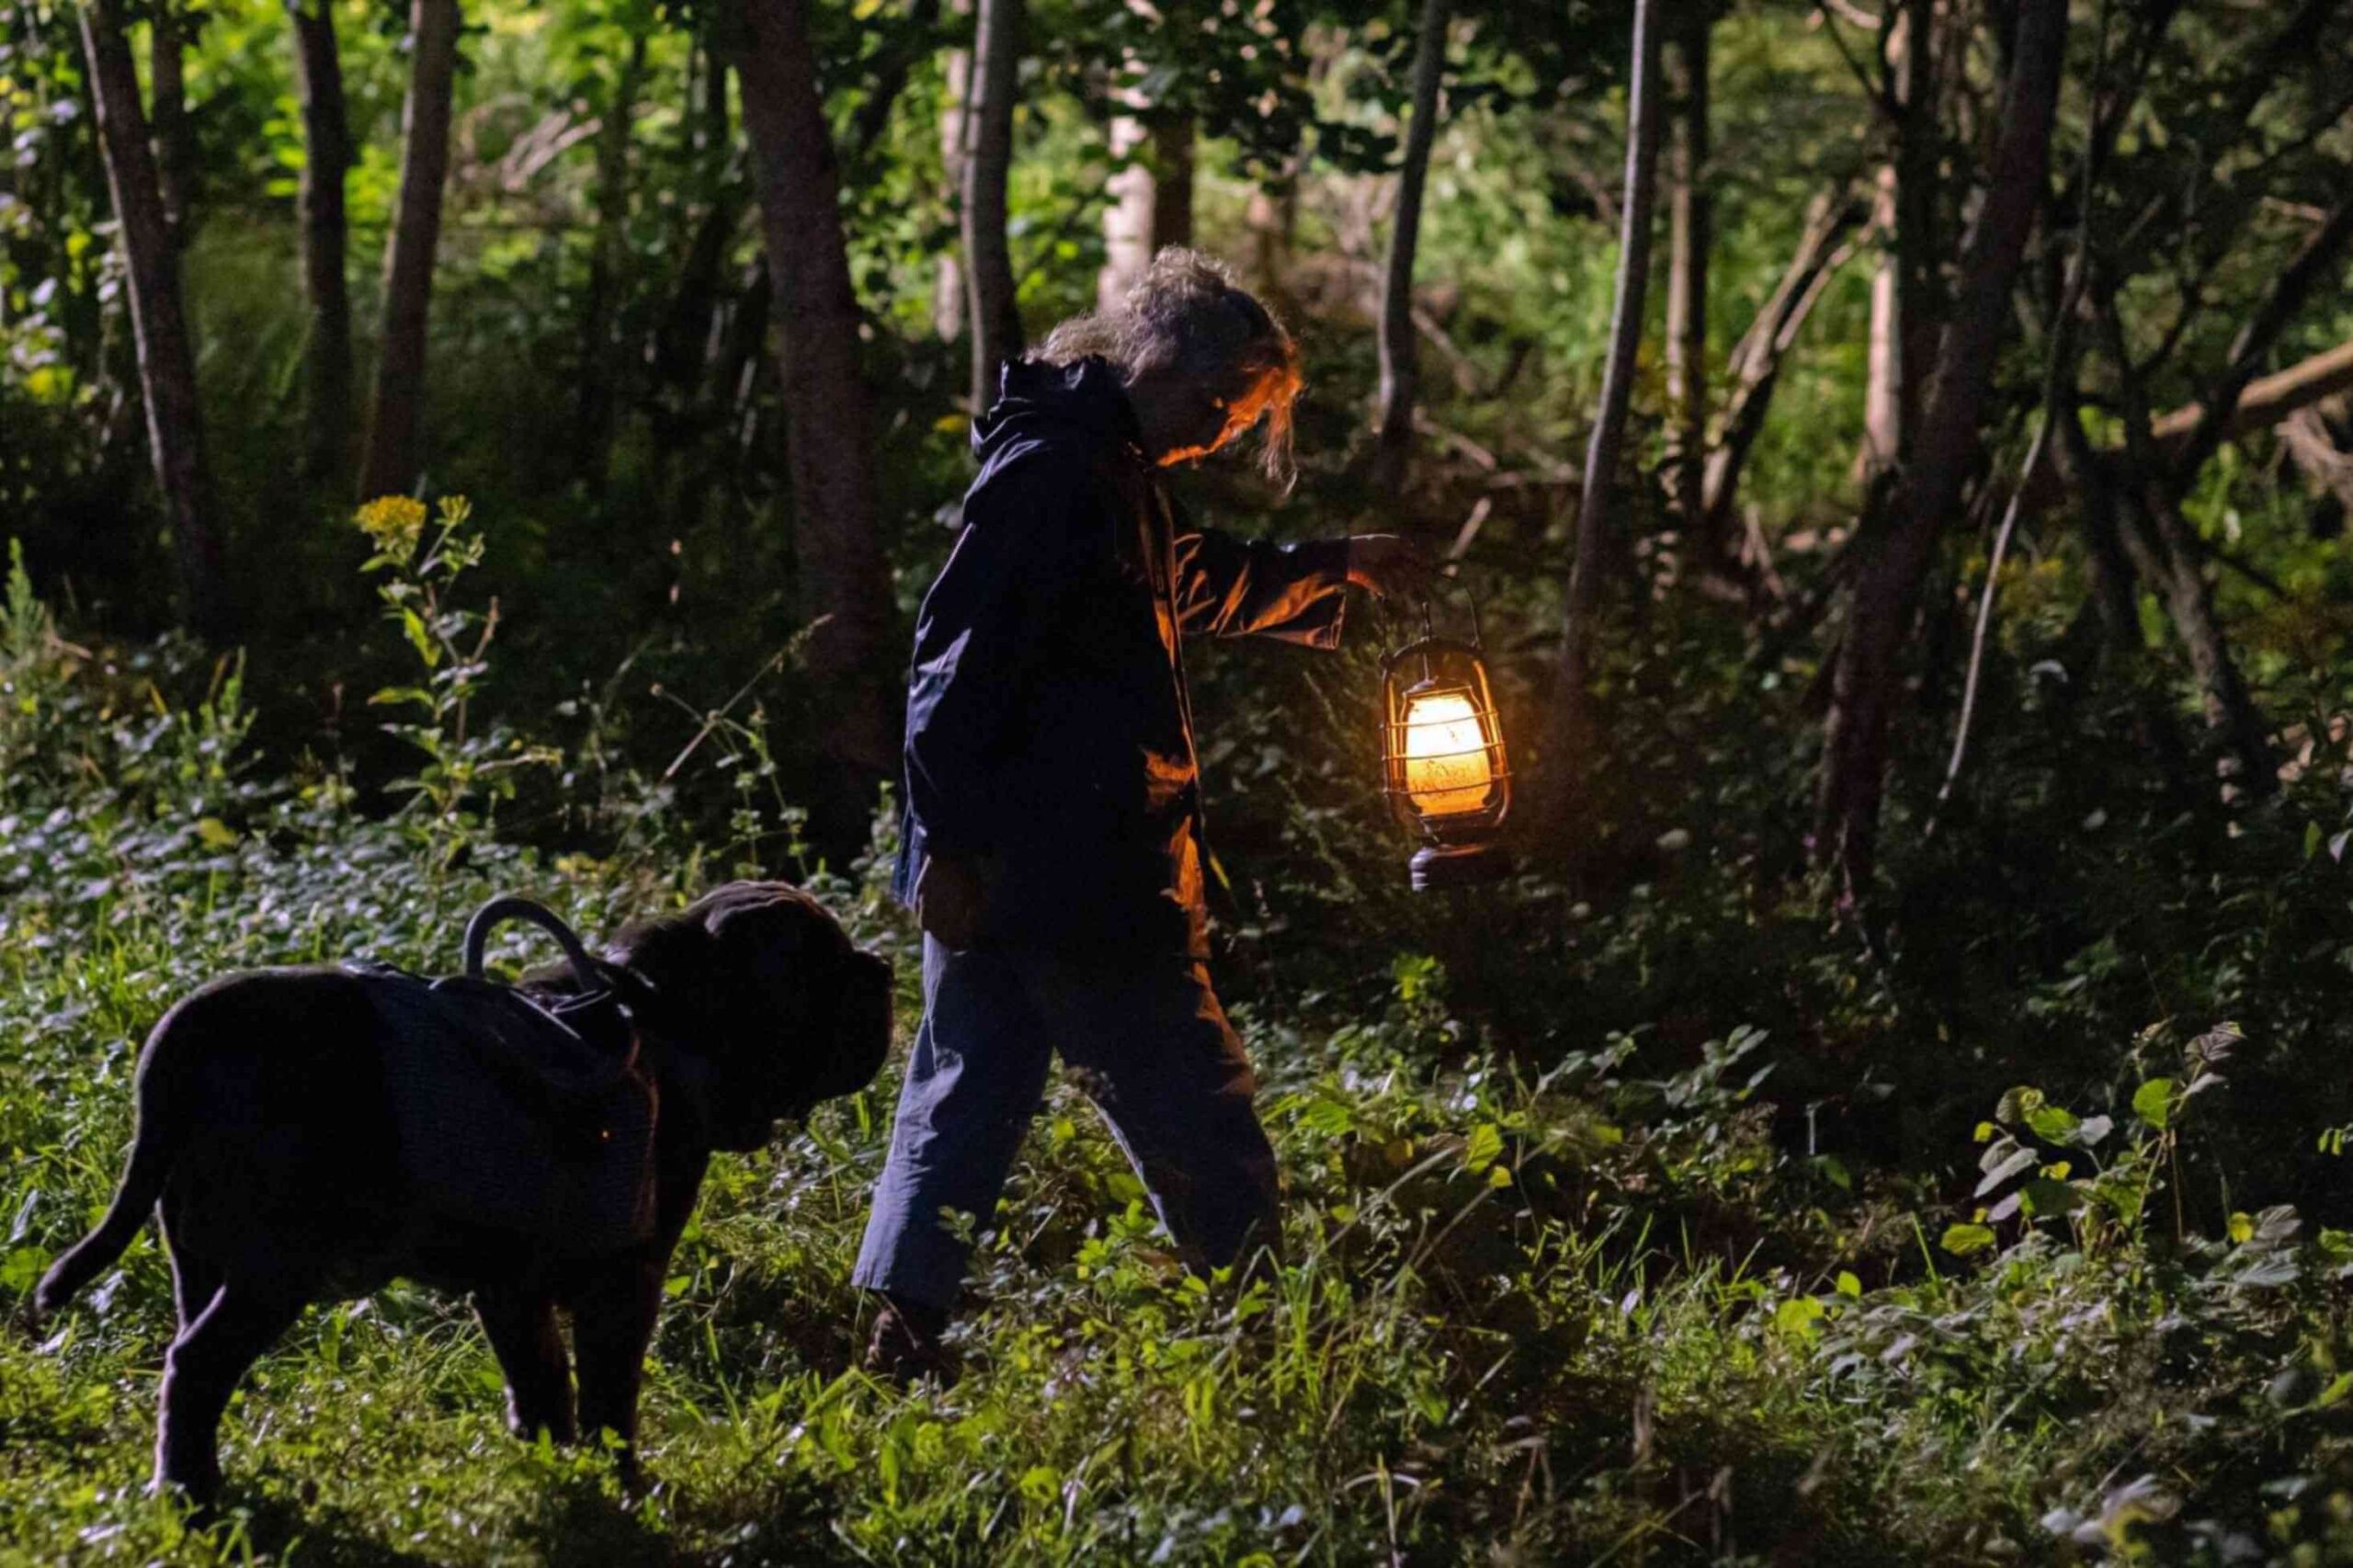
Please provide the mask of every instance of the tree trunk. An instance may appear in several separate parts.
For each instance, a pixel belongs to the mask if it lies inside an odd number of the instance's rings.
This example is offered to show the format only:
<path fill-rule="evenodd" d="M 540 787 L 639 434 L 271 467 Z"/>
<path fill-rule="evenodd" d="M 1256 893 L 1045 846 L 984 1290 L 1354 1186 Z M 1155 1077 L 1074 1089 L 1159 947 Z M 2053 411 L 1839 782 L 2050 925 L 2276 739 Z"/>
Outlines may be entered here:
<path fill-rule="evenodd" d="M 775 303 L 775 329 L 802 605 L 810 624 L 804 673 L 819 705 L 819 744 L 831 765 L 831 797 L 816 802 L 818 843 L 862 842 L 876 784 L 896 770 L 896 656 L 890 645 L 892 608 L 888 569 L 876 532 L 870 397 L 861 360 L 859 317 L 844 243 L 835 151 L 828 131 L 809 29 L 809 0 L 745 0 L 738 69 Z"/>
<path fill-rule="evenodd" d="M 1710 40 L 1713 18 L 1705 7 L 1692 5 L 1680 18 L 1669 65 L 1668 89 L 1676 103 L 1669 146 L 1669 269 L 1666 308 L 1665 372 L 1675 498 L 1688 549 L 1711 561 L 1729 556 L 1723 537 L 1707 526 L 1713 518 L 1703 499 L 1708 409 L 1707 296 L 1712 240 L 1712 200 L 1710 189 Z"/>
<path fill-rule="evenodd" d="M 1294 168 L 1286 170 L 1272 182 L 1253 187 L 1246 206 L 1245 222 L 1249 238 L 1250 269 L 1254 282 L 1263 290 L 1279 298 L 1285 295 L 1295 240 L 1298 206 L 1298 180 Z"/>
<path fill-rule="evenodd" d="M 427 319 L 446 180 L 460 12 L 458 0 L 412 0 L 410 17 L 411 75 L 404 113 L 404 155 L 385 271 L 382 339 L 362 470 L 361 498 L 412 492 L 420 480 L 422 406 L 425 390 Z"/>
<path fill-rule="evenodd" d="M 2145 395 L 2133 371 L 2111 291 L 2103 301 L 2099 317 L 2108 353 L 2117 368 L 2126 438 L 2125 480 L 2115 486 L 2125 512 L 2124 539 L 2143 576 L 2161 594 L 2200 686 L 2206 722 L 2237 757 L 2247 790 L 2258 796 L 2272 794 L 2278 786 L 2268 726 L 2229 649 L 2214 602 L 2197 531 L 2178 509 L 2178 473 L 2170 473 L 2154 437 Z M 2199 430 L 2213 422 L 2201 414 Z"/>
<path fill-rule="evenodd" d="M 1939 268 L 1946 251 L 1940 212 L 1943 182 L 1940 172 L 1944 135 L 1939 115 L 1939 62 L 1936 48 L 1937 0 L 1904 0 L 1905 39 L 1898 86 L 1904 119 L 1895 200 L 1900 232 L 1896 248 L 1901 272 L 1896 314 L 1904 338 L 1899 392 L 1904 437 L 1898 450 L 1908 458 L 1928 397 L 1948 309 Z"/>
<path fill-rule="evenodd" d="M 1131 156 L 1141 147 L 1144 156 L 1115 176 L 1108 187 L 1117 198 L 1104 214 L 1107 261 L 1097 276 L 1097 309 L 1112 309 L 1143 276 L 1154 256 L 1164 247 L 1192 244 L 1196 121 L 1191 114 L 1172 112 L 1114 119 L 1109 135 L 1114 158 Z"/>
<path fill-rule="evenodd" d="M 970 50 L 949 50 L 943 62 L 944 85 L 939 128 L 946 201 L 950 212 L 958 215 L 960 227 L 970 118 L 969 94 L 972 61 Z M 942 340 L 953 342 L 963 333 L 967 290 L 959 246 L 938 257 L 933 297 L 934 328 Z M 952 9 L 960 16 L 969 16 L 972 0 L 952 0 Z"/>
<path fill-rule="evenodd" d="M 1897 172 L 1892 164 L 1879 170 L 1874 187 L 1872 223 L 1888 246 L 1873 273 L 1870 289 L 1864 408 L 1865 441 L 1857 461 L 1858 478 L 1893 470 L 1902 440 L 1903 331 L 1899 321 L 1900 271 L 1895 256 Z"/>
<path fill-rule="evenodd" d="M 179 585 L 188 620 L 200 633 L 222 631 L 227 614 L 222 553 L 210 512 L 211 498 L 190 338 L 182 303 L 177 256 L 171 233 L 119 0 L 82 0 L 78 18 L 104 162 L 128 278 L 130 303 L 153 471 L 174 543 Z"/>
<path fill-rule="evenodd" d="M 1697 528 L 1709 540 L 1731 541 L 1740 477 L 1745 460 L 1763 426 L 1781 367 L 1813 304 L 1856 245 L 1846 239 L 1863 216 L 1848 192 L 1828 192 L 1815 199 L 1798 248 L 1775 290 L 1735 348 L 1729 367 L 1735 379 L 1716 445 L 1706 453 Z"/>
<path fill-rule="evenodd" d="M 597 228 L 582 323 L 575 408 L 575 454 L 581 472 L 593 482 L 602 482 L 611 436 L 617 360 L 613 341 L 614 298 L 627 262 L 631 126 L 646 70 L 647 38 L 641 30 L 633 35 L 597 136 Z"/>
<path fill-rule="evenodd" d="M 1410 464 L 1418 376 L 1418 344 L 1413 316 L 1413 289 L 1421 211 L 1445 69 L 1450 0 L 1424 0 L 1413 78 L 1411 116 L 1400 170 L 1383 288 L 1378 341 L 1380 422 L 1370 476 L 1377 492 L 1392 494 L 1402 488 Z"/>
<path fill-rule="evenodd" d="M 1860 900 L 1870 886 L 1898 654 L 1938 539 L 1960 513 L 1995 358 L 2010 323 L 2010 290 L 2047 182 L 2052 123 L 2063 74 L 2067 0 L 2020 0 L 2018 40 L 2000 112 L 2001 130 L 1984 199 L 1963 246 L 1954 312 L 1943 335 L 1913 451 L 1882 518 L 1878 550 L 1863 565 L 1833 670 L 1814 845 L 1817 858 L 1836 858 L 1845 873 L 1848 899 Z"/>
<path fill-rule="evenodd" d="M 1099 312 L 1114 310 L 1147 269 L 1154 248 L 1154 172 L 1142 150 L 1147 140 L 1146 125 L 1137 115 L 1117 115 L 1108 126 L 1107 149 L 1114 163 L 1128 162 L 1107 181 L 1106 190 L 1111 199 L 1102 215 L 1105 260 L 1097 277 L 1097 307 Z"/>
<path fill-rule="evenodd" d="M 154 0 L 151 28 L 152 126 L 159 187 L 167 225 L 176 247 L 185 249 L 190 239 L 188 185 L 193 165 L 186 103 L 185 54 L 192 31 L 177 0 Z"/>
<path fill-rule="evenodd" d="M 2071 396 L 2059 416 L 2052 465 L 2080 499 L 2092 596 L 2108 649 L 2133 652 L 2143 646 L 2132 560 L 2126 545 L 2111 477 L 2083 426 L 2080 396 Z M 2025 517 L 2029 497 L 2021 494 L 2019 512 Z"/>
<path fill-rule="evenodd" d="M 972 340 L 970 396 L 976 417 L 995 400 L 1000 366 L 1021 354 L 1024 344 L 1007 235 L 1007 186 L 1011 159 L 1012 126 L 1022 45 L 1025 0 L 977 0 L 977 33 L 972 80 L 961 207 L 968 324 Z"/>
<path fill-rule="evenodd" d="M 1921 403 L 1938 343 L 1940 312 L 1938 297 L 1939 166 L 1942 133 L 1938 113 L 1934 29 L 1935 0 L 1901 0 L 1902 13 L 1890 48 L 1895 143 L 1892 161 L 1881 173 L 1874 220 L 1889 237 L 1889 248 L 1873 285 L 1866 401 L 1866 439 L 1860 465 L 1864 475 L 1883 472 L 1908 456 L 1921 413 Z"/>
<path fill-rule="evenodd" d="M 690 92 L 682 107 L 684 158 L 702 172 L 698 182 L 704 203 L 670 301 L 654 337 L 651 369 L 657 392 L 656 415 L 680 428 L 675 410 L 692 407 L 703 392 L 718 385 L 711 372 L 720 361 L 714 325 L 721 309 L 721 276 L 742 216 L 733 173 L 733 141 L 728 103 L 729 61 L 715 50 L 706 55 L 699 97 Z"/>
<path fill-rule="evenodd" d="M 1583 472 L 1575 552 L 1565 591 L 1564 631 L 1544 763 L 1546 770 L 1538 826 L 1548 846 L 1574 852 L 1566 829 L 1597 733 L 1589 708 L 1591 651 L 1608 531 L 1608 506 L 1613 489 L 1641 338 L 1651 249 L 1659 125 L 1657 82 L 1661 0 L 1637 0 L 1633 15 L 1620 249 L 1615 284 L 1611 340 L 1598 411 Z"/>
<path fill-rule="evenodd" d="M 351 311 L 347 271 L 346 177 L 353 158 L 331 0 L 286 0 L 296 40 L 295 75 L 304 130 L 305 155 L 297 196 L 302 265 L 311 319 L 306 352 L 305 473 L 313 483 L 334 484 L 345 475 L 351 445 L 352 390 Z"/>

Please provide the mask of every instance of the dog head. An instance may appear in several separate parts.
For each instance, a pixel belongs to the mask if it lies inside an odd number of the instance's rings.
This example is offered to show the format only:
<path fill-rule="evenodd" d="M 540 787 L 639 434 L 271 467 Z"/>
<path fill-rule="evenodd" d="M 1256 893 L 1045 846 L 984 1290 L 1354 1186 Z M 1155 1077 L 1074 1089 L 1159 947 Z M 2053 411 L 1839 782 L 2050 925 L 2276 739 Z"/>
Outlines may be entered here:
<path fill-rule="evenodd" d="M 830 914 L 811 896 L 784 882 L 726 883 L 675 915 L 631 926 L 616 939 L 611 957 L 653 984 L 657 1014 L 647 1020 L 669 1054 L 676 1084 L 696 1101 L 716 1147 L 746 1151 L 767 1142 L 779 1119 L 803 1114 L 822 1099 L 854 1092 L 872 1080 L 887 1052 L 892 1034 L 892 975 L 886 960 L 858 949 Z"/>

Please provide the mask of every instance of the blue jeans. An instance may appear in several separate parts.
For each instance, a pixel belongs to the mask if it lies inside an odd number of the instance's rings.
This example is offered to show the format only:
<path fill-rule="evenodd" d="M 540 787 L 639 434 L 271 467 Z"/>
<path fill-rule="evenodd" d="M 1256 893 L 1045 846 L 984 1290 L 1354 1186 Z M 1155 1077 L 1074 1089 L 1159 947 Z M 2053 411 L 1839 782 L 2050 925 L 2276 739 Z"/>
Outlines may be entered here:
<path fill-rule="evenodd" d="M 853 1278 L 856 1284 L 942 1309 L 954 1305 L 966 1267 L 967 1247 L 940 1220 L 943 1210 L 972 1217 L 986 1229 L 1011 1164 L 1042 1096 L 1051 1055 L 1058 1049 L 1104 1117 L 1166 1227 L 1193 1267 L 1221 1267 L 1279 1240 L 1278 1176 L 1273 1153 L 1252 1108 L 1256 1080 L 1200 962 L 1173 954 L 1109 963 L 1007 950 L 951 950 L 926 936 L 924 947 L 925 1017 L 910 1055 L 888 1155 Z"/>

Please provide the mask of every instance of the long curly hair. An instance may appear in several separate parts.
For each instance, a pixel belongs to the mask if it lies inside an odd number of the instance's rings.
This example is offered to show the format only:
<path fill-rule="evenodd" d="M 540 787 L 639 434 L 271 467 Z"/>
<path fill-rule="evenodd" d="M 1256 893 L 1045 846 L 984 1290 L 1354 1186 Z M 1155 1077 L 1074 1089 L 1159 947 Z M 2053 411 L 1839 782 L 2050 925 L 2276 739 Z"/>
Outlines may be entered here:
<path fill-rule="evenodd" d="M 1302 387 L 1296 343 L 1267 307 L 1234 281 L 1226 264 L 1195 250 L 1170 245 L 1159 251 L 1142 278 L 1114 308 L 1065 320 L 1028 357 L 1058 367 L 1093 355 L 1118 366 L 1130 381 L 1149 371 L 1170 370 L 1233 387 L 1236 398 L 1251 389 L 1262 393 L 1263 467 L 1269 479 L 1287 488 L 1294 478 L 1293 405 Z"/>

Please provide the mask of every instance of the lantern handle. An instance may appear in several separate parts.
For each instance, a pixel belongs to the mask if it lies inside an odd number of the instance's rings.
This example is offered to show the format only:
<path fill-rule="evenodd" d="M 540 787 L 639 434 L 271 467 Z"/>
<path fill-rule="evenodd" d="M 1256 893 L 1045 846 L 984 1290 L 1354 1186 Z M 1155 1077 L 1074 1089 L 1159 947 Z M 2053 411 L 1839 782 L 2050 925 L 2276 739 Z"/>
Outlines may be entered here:
<path fill-rule="evenodd" d="M 1471 648 L 1483 657 L 1484 653 L 1483 631 L 1478 598 L 1459 577 L 1444 578 L 1460 589 L 1470 614 L 1472 631 Z M 1435 595 L 1427 589 L 1416 596 L 1420 599 L 1423 641 L 1436 641 L 1434 623 Z"/>

